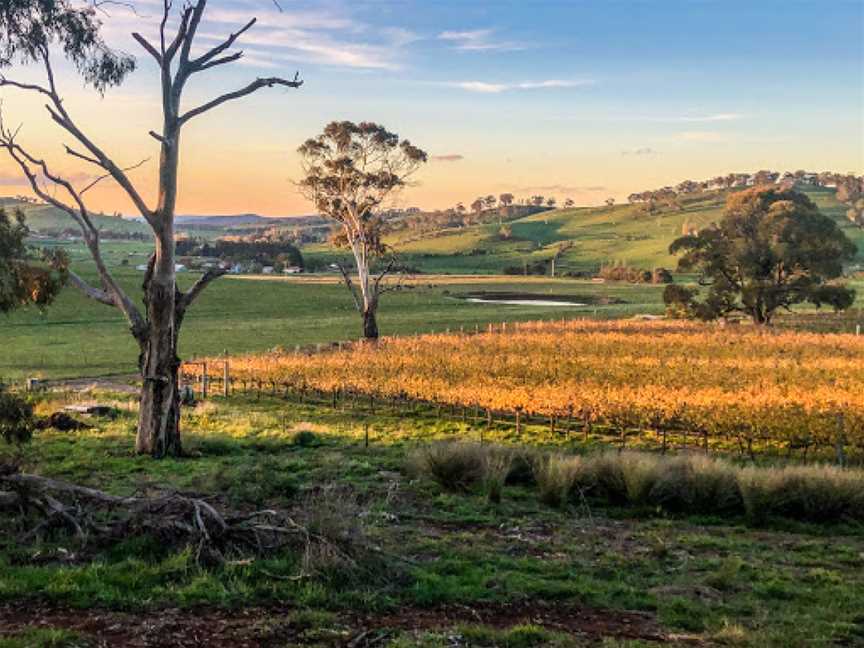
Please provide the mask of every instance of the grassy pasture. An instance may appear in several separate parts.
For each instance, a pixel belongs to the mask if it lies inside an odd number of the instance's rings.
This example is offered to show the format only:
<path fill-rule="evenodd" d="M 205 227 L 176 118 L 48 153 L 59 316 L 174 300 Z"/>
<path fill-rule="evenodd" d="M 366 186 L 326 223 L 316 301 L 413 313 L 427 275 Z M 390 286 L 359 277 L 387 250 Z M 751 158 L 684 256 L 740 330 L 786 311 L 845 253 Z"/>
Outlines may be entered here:
<path fill-rule="evenodd" d="M 824 526 L 771 519 L 754 528 L 744 518 L 677 514 L 651 507 L 622 508 L 589 497 L 558 508 L 542 503 L 533 487 L 520 483 L 505 485 L 500 503 L 490 503 L 481 485 L 454 492 L 413 471 L 409 455 L 435 439 L 467 438 L 477 433 L 463 423 L 292 403 L 263 396 L 214 399 L 184 413 L 188 458 L 155 462 L 131 454 L 134 413 L 122 410 L 117 419 L 91 419 L 94 429 L 69 433 L 44 431 L 22 449 L 0 446 L 0 463 L 14 458 L 26 470 L 123 494 L 167 489 L 207 496 L 214 505 L 245 510 L 273 507 L 302 510 L 307 497 L 338 483 L 341 516 L 365 520 L 363 534 L 388 557 L 383 565 L 376 562 L 295 580 L 301 557 L 290 552 L 215 566 L 198 565 L 191 551 L 169 549 L 138 537 L 108 547 L 81 549 L 62 533 L 36 544 L 9 543 L 14 528 L 2 528 L 0 545 L 0 646 L 96 646 L 96 631 L 120 641 L 139 641 L 169 622 L 171 640 L 223 641 L 226 645 L 339 646 L 363 634 L 377 646 L 439 648 L 459 646 L 623 646 L 682 645 L 786 646 L 853 645 L 864 639 L 864 531 L 854 524 Z M 66 401 L 57 396 L 38 407 L 45 415 Z M 487 432 L 487 441 L 504 441 L 507 430 Z"/>
<path fill-rule="evenodd" d="M 311 277 L 262 279 L 226 277 L 214 283 L 187 314 L 181 334 L 181 356 L 220 354 L 226 349 L 233 354 L 359 338 L 360 322 L 346 289 L 333 276 Z M 608 296 L 623 300 L 626 304 L 598 306 L 598 316 L 615 317 L 644 312 L 662 312 L 661 289 L 653 286 L 601 285 L 570 281 L 492 277 L 465 277 L 421 276 L 409 289 L 384 295 L 380 317 L 382 335 L 393 335 L 483 326 L 487 323 L 594 314 L 594 308 L 509 306 L 467 303 L 453 295 L 474 291 L 519 291 L 542 294 Z M 56 303 L 42 315 L 34 310 L 18 312 L 0 320 L 0 376 L 16 381 L 24 376 L 67 377 L 134 372 L 138 351 L 119 314 L 112 309 L 85 299 L 72 288 L 65 290 Z M 138 292 L 142 274 L 134 270 L 135 259 L 131 268 L 116 268 L 118 274 L 133 295 Z M 108 261 L 116 263 L 130 253 L 128 244 L 106 245 L 111 251 Z M 189 285 L 195 278 L 189 275 L 180 275 L 181 285 Z"/>

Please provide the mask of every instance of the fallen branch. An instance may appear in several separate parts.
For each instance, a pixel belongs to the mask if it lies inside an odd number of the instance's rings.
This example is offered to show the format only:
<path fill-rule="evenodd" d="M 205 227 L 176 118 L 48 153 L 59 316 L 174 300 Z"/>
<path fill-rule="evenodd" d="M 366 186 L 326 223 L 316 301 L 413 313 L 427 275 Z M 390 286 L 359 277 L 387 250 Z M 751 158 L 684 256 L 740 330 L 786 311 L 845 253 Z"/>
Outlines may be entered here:
<path fill-rule="evenodd" d="M 103 491 L 32 474 L 14 473 L 0 476 L 0 507 L 19 509 L 24 517 L 24 529 L 18 541 L 24 543 L 59 529 L 72 533 L 83 547 L 108 544 L 137 535 L 148 535 L 158 538 L 164 546 L 193 546 L 199 561 L 224 562 L 226 554 L 252 551 L 257 554 L 265 554 L 290 545 L 308 552 L 310 545 L 344 554 L 342 550 L 332 546 L 329 540 L 311 533 L 285 513 L 273 510 L 258 511 L 248 514 L 224 515 L 204 499 L 176 493 L 163 494 L 153 497 L 112 495 Z"/>

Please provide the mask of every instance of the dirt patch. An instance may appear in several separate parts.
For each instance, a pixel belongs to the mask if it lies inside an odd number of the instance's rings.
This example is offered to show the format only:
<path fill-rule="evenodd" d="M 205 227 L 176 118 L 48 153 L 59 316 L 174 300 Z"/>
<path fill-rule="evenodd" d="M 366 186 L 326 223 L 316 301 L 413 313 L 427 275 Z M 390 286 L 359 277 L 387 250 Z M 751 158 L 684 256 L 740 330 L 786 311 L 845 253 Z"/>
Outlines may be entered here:
<path fill-rule="evenodd" d="M 404 608 L 392 614 L 356 618 L 354 625 L 367 631 L 385 629 L 416 630 L 431 630 L 463 624 L 477 624 L 499 629 L 503 629 L 523 624 L 534 624 L 552 631 L 561 632 L 580 637 L 599 639 L 604 638 L 637 639 L 660 642 L 669 639 L 651 615 L 643 612 L 597 609 L 554 602 L 536 601 L 521 601 L 510 603 L 455 605 L 432 608 Z"/>
<path fill-rule="evenodd" d="M 90 609 L 78 610 L 35 604 L 0 606 L 0 636 L 14 636 L 31 629 L 61 629 L 78 633 L 93 646 L 119 648 L 186 648 L 207 646 L 213 648 L 304 645 L 313 635 L 316 645 L 363 647 L 385 645 L 397 632 L 446 629 L 463 624 L 479 624 L 499 629 L 530 623 L 582 639 L 613 638 L 665 642 L 670 639 L 649 613 L 597 609 L 550 602 L 524 602 L 448 606 L 429 608 L 403 608 L 390 613 L 375 615 L 348 614 L 310 635 L 308 624 L 291 622 L 291 608 L 248 608 L 237 610 L 200 609 L 184 610 L 170 608 L 139 614 Z"/>

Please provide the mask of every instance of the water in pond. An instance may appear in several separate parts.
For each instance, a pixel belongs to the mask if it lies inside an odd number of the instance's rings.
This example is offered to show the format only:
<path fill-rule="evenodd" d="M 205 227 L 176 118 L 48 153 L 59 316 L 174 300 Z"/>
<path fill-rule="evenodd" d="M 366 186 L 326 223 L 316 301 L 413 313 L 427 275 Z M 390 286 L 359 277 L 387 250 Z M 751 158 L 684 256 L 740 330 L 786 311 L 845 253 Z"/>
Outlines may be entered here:
<path fill-rule="evenodd" d="M 534 306 L 563 306 L 567 307 L 584 306 L 588 304 L 577 302 L 561 301 L 538 299 L 497 299 L 469 297 L 465 301 L 476 303 L 498 304 L 511 305 Z"/>

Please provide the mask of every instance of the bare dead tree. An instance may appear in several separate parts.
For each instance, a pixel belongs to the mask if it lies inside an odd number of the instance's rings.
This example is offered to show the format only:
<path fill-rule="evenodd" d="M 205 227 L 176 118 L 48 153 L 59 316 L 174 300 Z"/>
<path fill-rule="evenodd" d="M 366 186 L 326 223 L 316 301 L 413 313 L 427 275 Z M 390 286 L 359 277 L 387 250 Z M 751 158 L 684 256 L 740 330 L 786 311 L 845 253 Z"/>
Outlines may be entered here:
<path fill-rule="evenodd" d="M 357 280 L 355 285 L 348 267 L 339 266 L 345 283 L 363 320 L 363 337 L 373 340 L 378 338 L 377 311 L 381 295 L 393 286 L 387 286 L 384 281 L 398 269 L 398 261 L 382 240 L 386 223 L 377 211 L 390 195 L 406 185 L 409 179 L 427 159 L 426 153 L 378 124 L 363 122 L 358 124 L 345 121 L 328 123 L 321 135 L 306 141 L 298 150 L 302 159 L 304 177 L 298 184 L 300 192 L 313 203 L 322 215 L 337 222 L 339 226 L 335 241 L 350 248 L 355 261 Z M 372 267 L 375 260 L 380 262 L 377 271 Z"/>
<path fill-rule="evenodd" d="M 179 11 L 179 23 L 174 33 L 168 33 L 168 22 L 174 12 L 172 0 L 164 0 L 158 43 L 152 43 L 139 33 L 132 35 L 159 68 L 163 128 L 149 133 L 160 145 L 157 197 L 155 206 L 148 205 L 128 174 L 137 165 L 125 166 L 117 162 L 79 126 L 62 99 L 52 64 L 52 49 L 60 50 L 76 67 L 86 82 L 102 94 L 108 87 L 119 85 L 135 67 L 134 58 L 111 50 L 100 37 L 101 24 L 93 7 L 76 8 L 67 0 L 19 0 L 0 8 L 0 70 L 17 62 L 38 64 L 44 70 L 44 83 L 21 82 L 0 75 L 0 86 L 42 96 L 51 119 L 74 144 L 64 146 L 67 154 L 98 169 L 100 180 L 110 179 L 120 186 L 153 232 L 154 245 L 143 287 L 144 310 L 140 309 L 109 271 L 100 252 L 100 236 L 85 198 L 92 185 L 80 190 L 19 143 L 18 132 L 0 121 L 0 146 L 20 168 L 37 197 L 68 215 L 79 226 L 98 273 L 100 285 L 95 287 L 73 272 L 69 278 L 88 298 L 121 310 L 140 348 L 139 367 L 143 381 L 136 445 L 137 452 L 158 457 L 181 454 L 177 343 L 184 314 L 211 282 L 223 273 L 218 270 L 208 271 L 185 293 L 176 284 L 174 223 L 177 199 L 181 132 L 192 120 L 226 103 L 272 87 L 298 88 L 303 84 L 296 73 L 290 80 L 278 77 L 258 78 L 243 87 L 186 110 L 182 105 L 183 93 L 191 77 L 240 60 L 244 52 L 231 50 L 239 38 L 256 24 L 254 18 L 215 46 L 194 58 L 191 53 L 208 0 L 190 0 Z"/>

